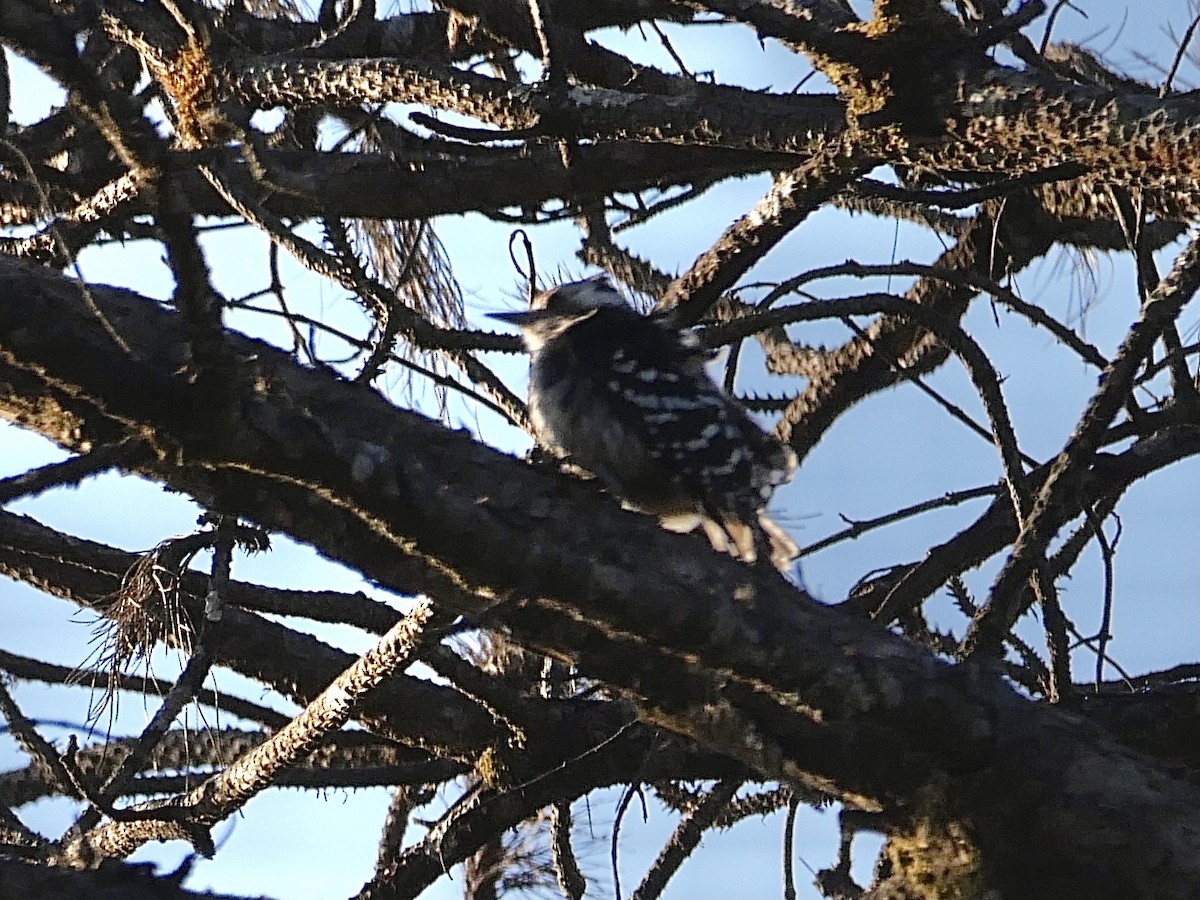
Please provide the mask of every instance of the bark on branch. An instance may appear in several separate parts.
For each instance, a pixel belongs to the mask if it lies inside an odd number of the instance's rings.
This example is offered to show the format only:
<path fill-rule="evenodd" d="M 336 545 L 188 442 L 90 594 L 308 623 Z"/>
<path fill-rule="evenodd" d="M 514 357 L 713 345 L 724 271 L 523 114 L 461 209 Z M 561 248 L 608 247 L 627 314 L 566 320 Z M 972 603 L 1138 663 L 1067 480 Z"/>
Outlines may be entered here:
<path fill-rule="evenodd" d="M 254 517 L 401 591 L 421 590 L 467 614 L 497 616 L 527 643 L 563 654 L 637 700 L 644 716 L 748 765 L 762 776 L 819 784 L 854 802 L 902 809 L 916 820 L 961 822 L 980 851 L 986 874 L 1015 896 L 1054 896 L 1069 888 L 1096 897 L 1186 898 L 1200 893 L 1200 792 L 1075 716 L 1024 701 L 986 669 L 943 664 L 899 637 L 812 601 L 776 576 L 715 556 L 701 541 L 669 534 L 601 497 L 589 486 L 531 468 L 320 370 L 305 370 L 275 348 L 230 334 L 238 369 L 231 395 L 214 405 L 181 374 L 186 335 L 179 317 L 130 292 L 92 287 L 92 305 L 82 301 L 79 285 L 17 262 L 2 261 L 0 276 L 0 411 L 77 451 L 97 432 L 145 432 L 161 453 L 144 471 L 218 509 Z M 313 511 L 341 510 L 340 525 Z"/>

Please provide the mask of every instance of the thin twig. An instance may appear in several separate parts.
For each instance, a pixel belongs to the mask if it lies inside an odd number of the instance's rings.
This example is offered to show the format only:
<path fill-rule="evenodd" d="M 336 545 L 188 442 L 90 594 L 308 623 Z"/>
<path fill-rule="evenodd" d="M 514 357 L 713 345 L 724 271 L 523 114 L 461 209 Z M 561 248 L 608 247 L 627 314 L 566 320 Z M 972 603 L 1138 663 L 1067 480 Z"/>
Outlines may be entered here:
<path fill-rule="evenodd" d="M 570 803 L 566 801 L 556 801 L 551 807 L 551 816 L 550 823 L 552 860 L 558 884 L 567 900 L 582 900 L 587 887 L 587 882 L 580 868 L 571 844 L 571 834 L 572 820 Z"/>
<path fill-rule="evenodd" d="M 266 233 L 305 266 L 347 288 L 363 295 L 376 295 L 384 306 L 390 291 L 373 279 L 357 277 L 319 248 L 288 230 L 279 219 L 260 205 L 243 196 L 221 175 L 214 170 L 202 166 L 202 173 L 222 198 L 234 211 Z M 468 352 L 449 347 L 456 340 L 429 340 L 436 335 L 443 338 L 459 334 L 456 330 L 437 327 L 403 305 L 396 305 L 391 312 L 399 319 L 401 333 L 421 349 L 444 351 L 447 358 L 459 366 L 471 381 L 489 393 L 510 421 L 526 429 L 530 427 L 525 406 L 494 373 Z"/>
<path fill-rule="evenodd" d="M 1100 549 L 1103 571 L 1104 583 L 1101 619 L 1097 636 L 1095 679 L 1095 687 L 1098 691 L 1103 680 L 1108 644 L 1112 637 L 1110 632 L 1114 602 L 1114 568 L 1115 546 L 1119 539 L 1121 527 L 1119 518 L 1117 524 L 1117 534 L 1111 545 L 1103 533 L 1103 522 L 1096 522 L 1094 526 L 1097 543 Z"/>
<path fill-rule="evenodd" d="M 62 757 L 55 750 L 37 731 L 35 726 L 23 713 L 9 692 L 4 680 L 0 678 L 0 714 L 8 721 L 10 732 L 22 748 L 55 783 L 62 794 L 87 800 L 87 791 L 67 768 Z"/>
<path fill-rule="evenodd" d="M 59 853 L 63 861 L 95 859 L 115 854 L 124 855 L 160 834 L 171 832 L 183 824 L 190 835 L 230 815 L 272 784 L 275 775 L 305 759 L 326 736 L 344 726 L 362 701 L 376 688 L 401 667 L 407 664 L 422 642 L 441 635 L 424 635 L 424 626 L 432 614 L 432 606 L 422 601 L 372 648 L 347 669 L 282 730 L 182 797 L 158 804 L 143 804 L 123 811 L 122 817 L 146 820 L 132 823 L 149 827 L 123 829 L 129 822 L 121 821 L 100 827 L 64 844 Z"/>
<path fill-rule="evenodd" d="M 975 499 L 986 497 L 993 497 L 1001 490 L 995 484 L 954 492 L 948 492 L 940 497 L 923 501 L 871 519 L 861 520 L 852 520 L 841 514 L 840 519 L 847 523 L 847 527 L 800 549 L 798 559 L 811 555 L 846 540 L 853 540 L 872 530 L 901 521 L 932 510 L 960 504 Z"/>
<path fill-rule="evenodd" d="M 1200 14 L 1197 14 L 1186 29 L 1178 44 L 1176 52 L 1159 91 L 1160 98 L 1164 98 L 1171 92 L 1173 81 L 1184 58 L 1193 35 L 1200 23 Z"/>
<path fill-rule="evenodd" d="M 698 845 L 705 831 L 712 827 L 716 818 L 732 799 L 743 782 L 738 779 L 729 779 L 718 782 L 693 810 L 683 818 L 638 887 L 630 896 L 630 900 L 653 900 L 660 897 L 669 880 Z"/>
<path fill-rule="evenodd" d="M 87 453 L 0 480 L 0 506 L 20 497 L 30 498 L 55 487 L 78 484 L 83 479 L 120 465 L 130 465 L 147 454 L 147 448 L 140 440 L 133 439 L 110 445 L 98 447 Z"/>
<path fill-rule="evenodd" d="M 795 837 L 795 823 L 799 805 L 799 798 L 793 797 L 789 803 L 785 819 L 783 835 L 783 866 L 784 900 L 796 900 L 796 891 L 794 871 Z"/>
<path fill-rule="evenodd" d="M 1171 272 L 1161 281 L 1143 305 L 1139 319 L 1128 332 L 1111 364 L 1105 370 L 1099 390 L 1093 395 L 1068 442 L 1053 463 L 1029 517 L 1024 521 L 1010 556 L 995 581 L 990 598 L 964 638 L 962 653 L 965 658 L 980 651 L 992 655 L 1025 608 L 1021 587 L 1038 566 L 1045 548 L 1055 534 L 1056 512 L 1078 488 L 1079 478 L 1093 457 L 1115 413 L 1123 401 L 1137 369 L 1161 333 L 1164 322 L 1172 321 L 1200 286 L 1200 232 L 1196 233 L 1176 260 Z"/>
<path fill-rule="evenodd" d="M 759 309 L 769 308 L 785 295 L 799 292 L 799 287 L 816 280 L 844 276 L 864 278 L 878 276 L 916 276 L 934 279 L 971 288 L 987 294 L 1036 325 L 1046 328 L 1062 343 L 1074 351 L 1089 364 L 1101 369 L 1109 363 L 1095 346 L 1086 342 L 1074 332 L 1048 314 L 1040 307 L 1022 300 L 1010 289 L 977 273 L 905 261 L 890 264 L 870 265 L 848 260 L 843 263 L 810 270 L 778 284 L 758 304 Z"/>

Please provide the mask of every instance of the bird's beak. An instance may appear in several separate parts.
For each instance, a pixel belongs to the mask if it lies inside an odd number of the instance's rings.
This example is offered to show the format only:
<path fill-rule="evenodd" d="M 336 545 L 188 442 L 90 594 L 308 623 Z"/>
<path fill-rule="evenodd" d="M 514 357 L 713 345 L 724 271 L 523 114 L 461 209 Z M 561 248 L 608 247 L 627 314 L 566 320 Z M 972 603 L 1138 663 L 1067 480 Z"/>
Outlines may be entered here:
<path fill-rule="evenodd" d="M 597 311 L 593 309 L 568 312 L 543 308 L 538 308 L 516 312 L 490 313 L 487 317 L 517 325 L 522 328 L 535 327 L 540 323 L 546 322 L 559 323 L 565 327 L 590 317 Z"/>
<path fill-rule="evenodd" d="M 491 318 L 517 325 L 527 337 L 531 332 L 536 332 L 547 338 L 561 333 L 576 324 L 593 316 L 598 310 L 592 309 L 566 313 L 562 311 L 540 308 L 524 311 L 487 314 Z"/>
<path fill-rule="evenodd" d="M 530 311 L 507 312 L 487 314 L 489 318 L 517 325 L 522 326 L 536 319 L 542 311 L 538 310 L 528 310 Z"/>

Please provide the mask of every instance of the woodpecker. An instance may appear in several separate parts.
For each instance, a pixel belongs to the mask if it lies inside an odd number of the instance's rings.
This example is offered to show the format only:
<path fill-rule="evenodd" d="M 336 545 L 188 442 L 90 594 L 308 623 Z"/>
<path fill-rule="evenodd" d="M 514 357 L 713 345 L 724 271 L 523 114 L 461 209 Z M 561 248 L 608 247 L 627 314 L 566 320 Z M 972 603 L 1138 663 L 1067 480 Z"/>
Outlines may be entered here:
<path fill-rule="evenodd" d="M 537 440 L 545 449 L 592 474 L 627 506 L 657 516 L 664 528 L 687 532 L 700 525 L 715 548 L 752 563 L 763 546 L 779 570 L 787 572 L 799 550 L 786 532 L 763 512 L 775 489 L 792 478 L 797 457 L 775 437 L 764 432 L 734 400 L 717 387 L 704 368 L 709 356 L 691 331 L 678 329 L 663 315 L 643 316 L 630 307 L 606 277 L 602 276 L 557 286 L 534 297 L 529 311 L 493 314 L 492 318 L 518 325 L 530 355 L 529 408 Z"/>

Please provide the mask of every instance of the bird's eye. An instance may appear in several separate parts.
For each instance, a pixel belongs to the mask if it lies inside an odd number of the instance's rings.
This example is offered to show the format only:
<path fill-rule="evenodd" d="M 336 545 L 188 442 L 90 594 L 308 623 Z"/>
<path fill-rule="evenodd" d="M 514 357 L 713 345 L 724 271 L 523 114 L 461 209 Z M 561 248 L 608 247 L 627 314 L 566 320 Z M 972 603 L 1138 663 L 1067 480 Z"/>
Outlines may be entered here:
<path fill-rule="evenodd" d="M 532 309 L 560 310 L 565 305 L 561 288 L 554 288 L 536 296 L 531 305 Z"/>

